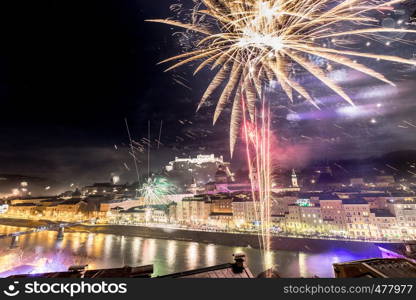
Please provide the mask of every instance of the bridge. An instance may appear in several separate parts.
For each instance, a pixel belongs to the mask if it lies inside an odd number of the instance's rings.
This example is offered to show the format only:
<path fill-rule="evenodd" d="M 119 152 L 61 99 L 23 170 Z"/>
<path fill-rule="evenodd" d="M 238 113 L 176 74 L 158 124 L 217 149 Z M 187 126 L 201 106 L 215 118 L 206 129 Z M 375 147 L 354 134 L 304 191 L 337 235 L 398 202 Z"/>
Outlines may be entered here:
<path fill-rule="evenodd" d="M 66 227 L 70 227 L 82 224 L 83 222 L 70 223 L 68 222 L 63 222 L 61 223 L 55 223 L 49 224 L 45 226 L 41 226 L 24 231 L 12 232 L 14 233 L 0 235 L 0 239 L 12 238 L 11 239 L 11 241 L 10 248 L 14 248 L 18 247 L 19 237 L 22 236 L 44 231 L 58 231 L 57 240 L 62 240 L 64 236 L 64 230 Z"/>

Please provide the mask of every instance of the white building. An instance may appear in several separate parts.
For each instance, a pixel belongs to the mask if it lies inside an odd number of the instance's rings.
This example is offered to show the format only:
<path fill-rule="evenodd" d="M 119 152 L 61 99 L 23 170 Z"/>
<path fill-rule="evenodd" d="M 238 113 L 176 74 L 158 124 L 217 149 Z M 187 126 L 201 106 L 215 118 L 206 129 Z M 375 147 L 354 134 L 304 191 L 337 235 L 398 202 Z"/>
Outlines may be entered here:
<path fill-rule="evenodd" d="M 224 161 L 223 156 L 216 157 L 213 153 L 210 155 L 199 155 L 195 158 L 180 158 L 176 157 L 174 161 L 169 162 L 169 163 L 165 168 L 167 172 L 171 174 L 177 179 L 179 178 L 189 185 L 194 182 L 198 187 L 207 183 L 215 181 L 215 175 L 219 167 L 225 170 L 227 174 L 233 182 L 233 174 L 230 169 L 230 163 Z"/>
<path fill-rule="evenodd" d="M 361 198 L 356 198 L 354 199 L 342 199 L 343 208 L 345 215 L 346 229 L 349 237 L 356 238 L 370 238 L 375 236 L 377 229 L 371 222 L 370 215 L 370 206 L 368 202 Z"/>
<path fill-rule="evenodd" d="M 259 219 L 260 213 L 259 209 L 259 205 L 255 205 L 254 202 L 250 199 L 238 198 L 234 198 L 232 204 L 232 212 L 234 224 L 239 228 L 242 227 L 250 228 L 260 221 Z"/>
<path fill-rule="evenodd" d="M 396 217 L 396 221 L 400 231 L 400 235 L 405 239 L 411 239 L 416 238 L 416 201 L 412 199 L 406 200 L 394 200 L 390 199 L 388 203 L 388 208 L 391 213 Z"/>

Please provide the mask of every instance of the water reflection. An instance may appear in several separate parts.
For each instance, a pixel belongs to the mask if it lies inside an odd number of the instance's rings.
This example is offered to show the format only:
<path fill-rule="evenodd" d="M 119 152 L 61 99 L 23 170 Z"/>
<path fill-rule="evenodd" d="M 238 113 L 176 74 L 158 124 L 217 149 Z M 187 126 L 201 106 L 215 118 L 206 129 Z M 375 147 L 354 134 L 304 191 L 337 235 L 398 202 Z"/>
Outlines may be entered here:
<path fill-rule="evenodd" d="M 127 265 L 135 266 L 149 264 L 154 264 L 155 275 L 160 275 L 225 263 L 233 261 L 232 254 L 241 252 L 246 254 L 248 265 L 254 274 L 260 273 L 263 269 L 260 250 L 241 247 L 229 247 L 211 244 L 201 244 L 193 242 L 188 242 L 168 240 L 160 240 L 144 238 L 101 234 L 66 232 L 62 241 L 57 241 L 57 232 L 40 232 L 20 237 L 18 248 L 10 249 L 10 239 L 0 239 L 0 277 L 21 273 L 64 271 L 70 266 L 76 264 L 88 264 L 90 269 L 120 267 Z M 380 253 L 351 253 L 350 251 L 341 249 L 315 254 L 293 251 L 273 251 L 268 257 L 268 265 L 276 265 L 283 277 L 310 277 L 316 275 L 320 277 L 333 277 L 332 263 L 380 256 Z M 4 234 L 22 230 L 23 228 L 0 226 L 0 233 Z"/>
<path fill-rule="evenodd" d="M 130 246 L 132 247 L 131 251 L 132 257 L 132 261 L 133 263 L 137 263 L 139 258 L 141 243 L 141 238 L 137 237 L 134 237 L 132 242 L 130 239 Z"/>
<path fill-rule="evenodd" d="M 304 253 L 299 253 L 299 272 L 301 277 L 307 277 L 308 273 L 307 258 L 306 254 Z"/>
<path fill-rule="evenodd" d="M 172 241 L 168 241 L 168 244 L 166 250 L 166 256 L 167 260 L 166 261 L 169 267 L 172 267 L 175 263 L 177 252 L 177 241 L 171 240 Z"/>
<path fill-rule="evenodd" d="M 142 251 L 138 252 L 137 255 L 141 254 L 142 258 L 141 263 L 144 264 L 152 264 L 155 258 L 156 252 L 156 244 L 155 239 L 144 239 Z"/>
<path fill-rule="evenodd" d="M 194 242 L 191 242 L 187 248 L 187 269 L 194 269 L 197 267 L 199 258 L 199 244 Z"/>
<path fill-rule="evenodd" d="M 103 255 L 102 255 L 105 260 L 107 260 L 111 259 L 111 252 L 113 245 L 113 240 L 114 236 L 112 235 L 105 235 L 104 242 Z"/>
<path fill-rule="evenodd" d="M 212 244 L 210 244 L 206 246 L 205 253 L 206 263 L 208 266 L 213 265 L 215 265 L 216 259 L 217 261 L 216 254 L 216 246 Z"/>

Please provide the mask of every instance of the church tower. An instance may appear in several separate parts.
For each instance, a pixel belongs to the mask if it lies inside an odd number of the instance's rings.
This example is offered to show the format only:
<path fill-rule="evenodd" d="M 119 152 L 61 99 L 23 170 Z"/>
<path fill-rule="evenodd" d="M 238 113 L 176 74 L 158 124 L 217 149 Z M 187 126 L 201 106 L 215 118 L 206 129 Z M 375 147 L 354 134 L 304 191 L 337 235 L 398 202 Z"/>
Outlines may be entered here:
<path fill-rule="evenodd" d="M 291 178 L 292 187 L 297 188 L 299 187 L 298 182 L 297 176 L 294 169 L 292 169 L 292 173 Z"/>

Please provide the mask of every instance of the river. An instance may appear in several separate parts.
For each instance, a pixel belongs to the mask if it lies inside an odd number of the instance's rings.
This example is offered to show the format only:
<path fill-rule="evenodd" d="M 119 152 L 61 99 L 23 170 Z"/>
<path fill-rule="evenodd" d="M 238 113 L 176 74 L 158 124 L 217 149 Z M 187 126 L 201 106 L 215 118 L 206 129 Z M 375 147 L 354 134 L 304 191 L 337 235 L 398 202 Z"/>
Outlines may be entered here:
<path fill-rule="evenodd" d="M 232 253 L 244 253 L 247 258 L 247 263 L 254 275 L 262 272 L 261 253 L 258 249 L 243 247 L 234 247 L 202 243 L 124 236 L 109 234 L 77 232 L 66 232 L 62 241 L 57 241 L 57 232 L 45 231 L 20 237 L 17 248 L 10 249 L 10 238 L 0 239 L 0 277 L 6 277 L 14 274 L 25 273 L 37 273 L 57 271 L 66 271 L 69 266 L 77 264 L 89 264 L 89 269 L 121 267 L 125 265 L 136 266 L 154 264 L 154 276 L 163 275 L 176 272 L 220 264 L 233 261 Z M 379 257 L 381 253 L 355 252 L 348 249 L 337 249 L 318 253 L 310 253 L 298 251 L 273 251 L 271 258 L 273 264 L 277 265 L 281 275 L 285 277 L 310 277 L 315 275 L 321 277 L 333 277 L 332 263 L 375 257 Z M 25 228 L 0 225 L 0 234 L 4 234 L 22 230 Z"/>

